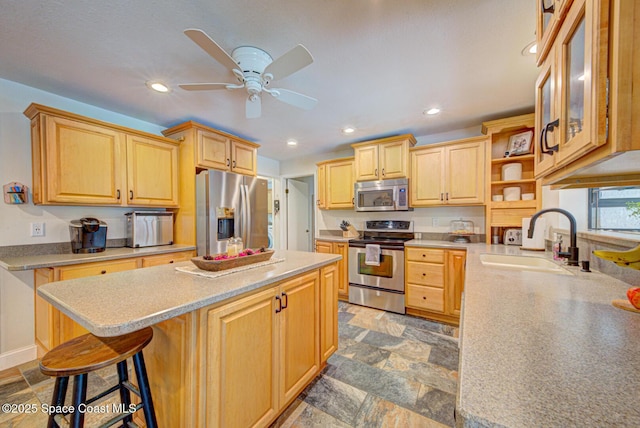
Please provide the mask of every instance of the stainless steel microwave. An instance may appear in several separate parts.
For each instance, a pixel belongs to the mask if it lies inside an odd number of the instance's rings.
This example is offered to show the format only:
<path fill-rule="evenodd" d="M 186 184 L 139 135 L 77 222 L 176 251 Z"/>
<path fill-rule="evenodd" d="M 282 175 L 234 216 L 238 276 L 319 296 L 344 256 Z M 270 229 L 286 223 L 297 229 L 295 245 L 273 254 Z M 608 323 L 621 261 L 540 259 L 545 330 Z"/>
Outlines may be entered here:
<path fill-rule="evenodd" d="M 409 189 L 408 179 L 403 179 L 387 180 L 360 182 L 355 183 L 354 194 L 354 205 L 356 211 L 406 211 L 410 210 L 408 203 L 409 199 L 408 195 Z"/>

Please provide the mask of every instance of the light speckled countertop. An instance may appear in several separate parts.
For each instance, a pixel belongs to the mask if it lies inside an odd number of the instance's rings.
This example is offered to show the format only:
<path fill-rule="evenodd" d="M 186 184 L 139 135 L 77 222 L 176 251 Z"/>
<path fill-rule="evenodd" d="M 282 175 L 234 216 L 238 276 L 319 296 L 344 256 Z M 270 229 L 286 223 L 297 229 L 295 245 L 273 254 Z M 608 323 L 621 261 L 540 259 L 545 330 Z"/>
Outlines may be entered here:
<path fill-rule="evenodd" d="M 466 276 L 462 320 L 457 411 L 458 427 L 571 427 L 640 426 L 640 408 L 637 404 L 640 391 L 640 315 L 611 306 L 612 299 L 626 299 L 625 293 L 629 285 L 598 272 L 584 273 L 577 267 L 566 267 L 574 275 L 563 275 L 485 267 L 478 256 L 483 253 L 510 254 L 549 258 L 549 253 L 521 250 L 517 247 L 499 245 L 443 243 L 438 241 L 411 241 L 406 245 L 448 248 L 463 248 L 467 250 Z"/>
<path fill-rule="evenodd" d="M 271 284 L 342 259 L 339 255 L 277 250 L 273 258 L 283 258 L 285 261 L 214 278 L 208 278 L 177 271 L 176 267 L 194 265 L 188 262 L 145 268 L 46 284 L 38 288 L 39 295 L 91 332 L 99 336 L 115 336 L 138 330 L 157 323 Z"/>
<path fill-rule="evenodd" d="M 347 242 L 351 239 L 356 239 L 354 238 L 346 238 L 341 236 L 331 235 L 321 235 L 314 238 L 317 240 L 327 241 L 332 242 Z"/>
<path fill-rule="evenodd" d="M 173 245 L 159 246 L 139 248 L 130 248 L 126 247 L 118 248 L 108 248 L 104 251 L 99 253 L 74 254 L 74 253 L 37 255 L 27 255 L 11 257 L 3 257 L 0 261 L 0 267 L 4 268 L 11 271 L 20 270 L 27 270 L 48 267 L 52 267 L 112 260 L 161 254 L 183 251 L 196 250 L 196 246 L 182 245 L 177 244 Z"/>

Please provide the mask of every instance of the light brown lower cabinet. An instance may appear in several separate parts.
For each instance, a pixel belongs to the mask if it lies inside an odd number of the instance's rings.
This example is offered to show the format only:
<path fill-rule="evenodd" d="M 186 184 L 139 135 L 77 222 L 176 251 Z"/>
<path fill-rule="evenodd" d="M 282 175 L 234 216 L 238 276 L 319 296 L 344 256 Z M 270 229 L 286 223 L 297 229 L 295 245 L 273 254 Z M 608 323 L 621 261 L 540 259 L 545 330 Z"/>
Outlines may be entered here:
<path fill-rule="evenodd" d="M 203 410 L 201 426 L 214 427 L 255 427 L 268 425 L 302 390 L 318 373 L 320 365 L 320 278 L 318 270 L 284 282 L 275 287 L 217 308 L 201 310 L 201 328 L 204 334 L 204 342 L 202 348 L 204 367 L 201 402 L 207 403 Z"/>
<path fill-rule="evenodd" d="M 317 239 L 316 242 L 315 251 L 319 253 L 338 254 L 342 256 L 342 260 L 338 261 L 338 295 L 339 299 L 347 301 L 348 297 L 348 242 L 337 242 Z"/>
<path fill-rule="evenodd" d="M 36 292 L 39 286 L 52 282 L 94 276 L 152 266 L 180 261 L 188 260 L 195 255 L 195 251 L 184 251 L 165 254 L 130 258 L 101 262 L 87 263 L 58 267 L 34 269 L 34 281 Z M 52 306 L 35 292 L 35 339 L 38 356 L 42 357 L 46 352 L 54 347 L 71 339 L 87 333 L 87 330 Z"/>
<path fill-rule="evenodd" d="M 464 288 L 466 251 L 462 250 L 447 250 L 435 248 L 405 247 L 405 301 L 407 314 L 415 315 L 455 324 L 459 324 L 461 297 Z"/>

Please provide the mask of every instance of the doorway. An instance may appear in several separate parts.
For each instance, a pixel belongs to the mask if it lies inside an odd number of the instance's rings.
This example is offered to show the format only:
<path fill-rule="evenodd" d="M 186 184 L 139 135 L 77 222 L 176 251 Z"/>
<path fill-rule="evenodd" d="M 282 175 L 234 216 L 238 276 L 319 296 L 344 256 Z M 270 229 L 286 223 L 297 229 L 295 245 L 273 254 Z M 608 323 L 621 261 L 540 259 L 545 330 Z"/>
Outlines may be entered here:
<path fill-rule="evenodd" d="M 314 215 L 313 195 L 314 191 L 314 176 L 289 178 L 285 180 L 285 192 L 287 200 L 287 249 L 299 251 L 312 251 L 313 245 Z"/>

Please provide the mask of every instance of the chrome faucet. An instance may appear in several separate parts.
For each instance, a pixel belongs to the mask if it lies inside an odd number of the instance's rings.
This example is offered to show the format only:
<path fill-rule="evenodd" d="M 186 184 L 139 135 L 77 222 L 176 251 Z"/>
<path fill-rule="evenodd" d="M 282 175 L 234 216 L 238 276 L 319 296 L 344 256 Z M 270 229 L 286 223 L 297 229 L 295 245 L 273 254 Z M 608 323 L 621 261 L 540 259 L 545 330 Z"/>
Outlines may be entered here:
<path fill-rule="evenodd" d="M 528 237 L 529 239 L 533 238 L 535 223 L 538 217 L 543 214 L 549 212 L 557 212 L 563 214 L 569 219 L 570 225 L 570 245 L 567 252 L 560 252 L 559 256 L 568 258 L 568 265 L 573 266 L 578 266 L 579 250 L 577 247 L 577 230 L 575 217 L 566 210 L 557 208 L 551 208 L 547 209 L 544 209 L 535 213 L 531 218 L 528 233 Z"/>

